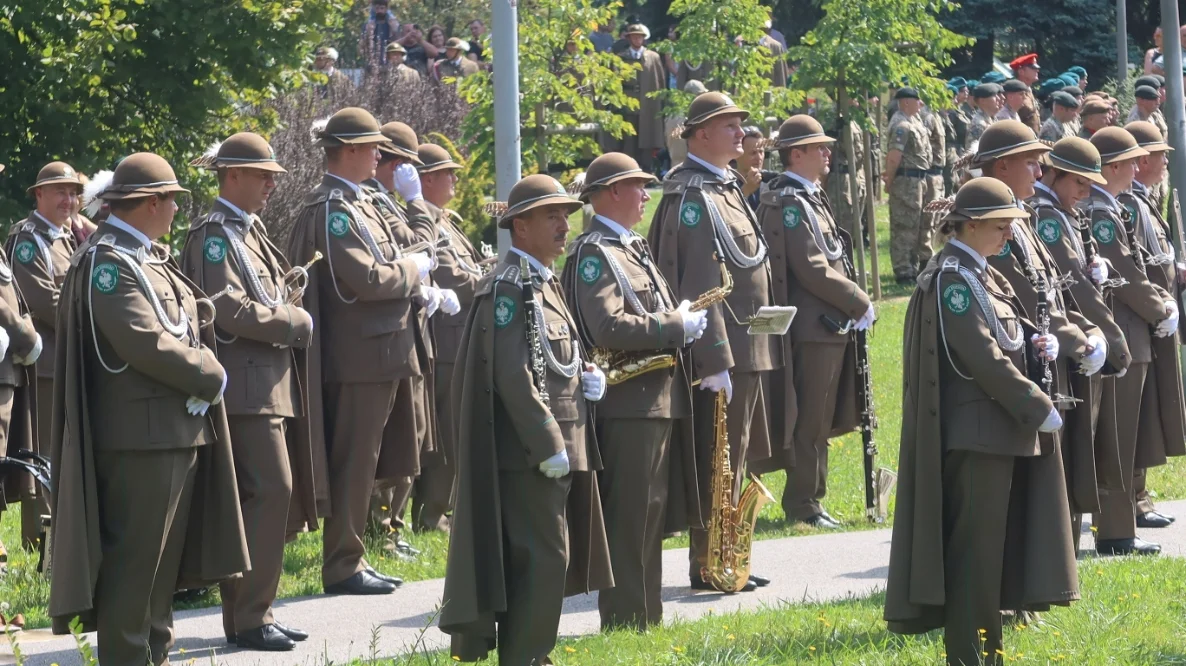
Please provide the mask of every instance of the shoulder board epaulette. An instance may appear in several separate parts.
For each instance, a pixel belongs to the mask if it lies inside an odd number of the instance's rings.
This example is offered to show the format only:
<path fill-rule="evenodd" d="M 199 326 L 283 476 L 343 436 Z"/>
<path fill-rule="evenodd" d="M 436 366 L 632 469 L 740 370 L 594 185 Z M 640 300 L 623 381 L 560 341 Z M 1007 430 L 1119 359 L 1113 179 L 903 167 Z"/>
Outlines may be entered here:
<path fill-rule="evenodd" d="M 454 219 L 458 223 L 464 223 L 464 218 L 457 212 L 451 209 L 443 209 L 446 214 Z"/>
<path fill-rule="evenodd" d="M 224 224 L 226 220 L 225 214 L 221 212 L 211 212 L 211 213 L 198 219 L 195 223 L 191 225 L 190 232 L 191 234 L 209 224 L 220 226 Z"/>
<path fill-rule="evenodd" d="M 682 194 L 687 188 L 687 184 L 681 181 L 665 179 L 663 182 L 663 195 Z"/>
<path fill-rule="evenodd" d="M 518 266 L 510 265 L 502 271 L 498 273 L 492 272 L 480 278 L 475 288 L 475 295 L 482 296 L 491 293 L 496 285 L 500 282 L 505 282 L 509 284 L 517 286 L 519 283 L 520 270 Z"/>

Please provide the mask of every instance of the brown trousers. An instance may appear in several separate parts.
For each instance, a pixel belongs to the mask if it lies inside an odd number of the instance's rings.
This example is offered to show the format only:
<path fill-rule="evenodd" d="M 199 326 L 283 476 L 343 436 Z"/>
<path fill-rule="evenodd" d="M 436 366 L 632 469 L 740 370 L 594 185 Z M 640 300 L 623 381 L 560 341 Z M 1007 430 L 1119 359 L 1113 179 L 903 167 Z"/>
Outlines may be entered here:
<path fill-rule="evenodd" d="M 0 456 L 6 456 L 8 451 L 10 427 L 15 393 L 15 387 L 0 385 Z M 7 499 L 10 493 L 4 486 L 9 483 L 16 483 L 8 478 L 0 477 L 0 517 L 7 506 Z M 7 557 L 6 548 L 0 541 L 0 552 Z"/>
<path fill-rule="evenodd" d="M 322 584 L 327 586 L 343 581 L 366 568 L 364 534 L 369 512 L 384 430 L 393 408 L 401 380 L 381 383 L 326 384 L 323 389 L 327 432 L 329 436 L 328 469 L 331 514 L 324 520 Z"/>
<path fill-rule="evenodd" d="M 597 436 L 604 466 L 598 477 L 615 586 L 597 593 L 602 629 L 628 628 L 640 630 L 662 622 L 662 550 L 663 530 L 668 498 L 669 445 L 674 421 L 670 419 L 599 419 Z"/>
<path fill-rule="evenodd" d="M 228 638 L 273 622 L 272 605 L 276 598 L 283 566 L 286 529 L 293 485 L 287 442 L 285 437 L 286 423 L 283 417 L 264 415 L 230 416 L 229 422 L 239 495 L 251 567 L 240 579 L 232 579 L 220 585 L 224 631 Z"/>
<path fill-rule="evenodd" d="M 1134 487 L 1134 509 L 1136 515 L 1140 515 L 1157 510 L 1149 494 L 1147 487 L 1147 469 L 1135 469 L 1133 483 Z"/>
<path fill-rule="evenodd" d="M 22 499 L 21 525 L 22 543 L 26 548 L 36 549 L 43 532 L 41 516 L 50 514 L 50 508 L 46 497 L 37 484 L 31 483 L 33 490 L 31 495 Z M 35 450 L 48 457 L 50 448 L 48 442 L 52 426 L 53 378 L 37 378 L 37 440 L 35 444 Z"/>
<path fill-rule="evenodd" d="M 566 514 L 567 500 L 572 481 L 570 475 L 560 479 L 549 479 L 535 469 L 521 471 L 499 471 L 499 489 L 503 527 L 504 568 L 506 577 L 507 609 L 496 616 L 499 665 L 504 666 L 527 666 L 533 662 L 550 663 L 544 659 L 555 646 L 562 609 L 569 556 Z"/>
<path fill-rule="evenodd" d="M 1105 383 L 1105 391 L 1110 383 L 1115 394 L 1115 412 L 1104 411 L 1100 417 L 1101 427 L 1110 421 L 1115 423 L 1118 438 L 1122 479 L 1134 478 L 1139 419 L 1143 390 L 1148 370 L 1148 363 L 1132 363 L 1124 376 Z M 1097 529 L 1096 539 L 1103 540 L 1135 538 L 1135 516 L 1136 512 L 1135 489 L 1131 484 L 1126 490 L 1099 489 L 1101 511 L 1093 516 L 1093 522 Z"/>
<path fill-rule="evenodd" d="M 163 664 L 174 642 L 172 600 L 177 584 L 189 520 L 197 462 L 197 447 L 170 450 L 95 452 L 102 557 L 95 593 L 99 658 L 103 666 L 144 666 L 148 657 L 153 664 Z"/>
<path fill-rule="evenodd" d="M 802 343 L 793 345 L 794 382 L 799 406 L 793 437 L 795 465 L 786 469 L 787 481 L 782 500 L 782 506 L 788 520 L 804 520 L 823 512 L 822 500 L 826 494 L 827 487 L 829 438 L 837 405 L 837 398 L 847 345 Z"/>
<path fill-rule="evenodd" d="M 765 423 L 756 423 L 754 418 L 763 399 L 759 372 L 733 372 L 732 376 L 733 396 L 726 411 L 731 468 L 734 473 L 734 503 L 740 493 L 751 436 L 755 427 L 766 428 Z M 696 388 L 693 397 L 694 423 L 697 455 L 711 456 L 715 438 L 714 418 L 716 393 Z M 707 563 L 708 543 L 708 530 L 692 528 L 689 532 L 690 541 L 689 558 L 689 576 L 694 579 L 700 576 L 701 569 Z M 701 490 L 703 501 L 711 505 L 708 488 L 707 484 Z"/>

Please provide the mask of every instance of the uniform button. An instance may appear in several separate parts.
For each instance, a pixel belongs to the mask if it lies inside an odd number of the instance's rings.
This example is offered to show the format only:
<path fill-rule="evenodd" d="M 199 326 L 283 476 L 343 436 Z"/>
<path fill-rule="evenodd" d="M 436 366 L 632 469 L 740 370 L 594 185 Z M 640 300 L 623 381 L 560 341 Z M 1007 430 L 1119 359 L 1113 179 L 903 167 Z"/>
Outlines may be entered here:
<path fill-rule="evenodd" d="M 487 388 L 485 389 L 485 393 L 489 394 L 491 393 L 491 389 Z"/>
<path fill-rule="evenodd" d="M 930 324 L 931 323 L 931 319 L 930 318 L 926 318 L 925 321 L 926 324 Z"/>
<path fill-rule="evenodd" d="M 482 332 L 486 332 L 487 331 L 487 327 L 486 326 L 482 326 L 481 329 Z"/>
<path fill-rule="evenodd" d="M 932 408 L 929 410 L 931 415 L 933 416 L 937 415 L 937 411 L 933 408 Z"/>
<path fill-rule="evenodd" d="M 781 277 L 777 277 L 777 282 L 781 283 L 783 282 L 783 278 Z"/>
<path fill-rule="evenodd" d="M 934 348 L 929 348 L 928 351 L 929 354 L 934 355 L 935 352 Z"/>
<path fill-rule="evenodd" d="M 933 380 L 929 380 L 929 384 L 933 387 L 936 386 L 936 381 L 932 379 Z"/>

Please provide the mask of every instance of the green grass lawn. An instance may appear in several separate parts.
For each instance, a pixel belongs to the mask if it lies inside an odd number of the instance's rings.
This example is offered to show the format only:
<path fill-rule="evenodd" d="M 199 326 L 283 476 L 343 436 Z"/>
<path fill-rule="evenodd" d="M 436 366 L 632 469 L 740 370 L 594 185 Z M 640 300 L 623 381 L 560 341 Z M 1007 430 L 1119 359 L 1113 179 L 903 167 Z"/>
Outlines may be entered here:
<path fill-rule="evenodd" d="M 883 286 L 883 300 L 876 305 L 879 319 L 870 337 L 875 399 L 880 425 L 877 436 L 879 465 L 896 470 L 901 418 L 901 335 L 908 291 L 894 284 L 888 254 L 888 221 L 885 205 L 877 206 L 880 264 Z M 33 560 L 19 550 L 19 510 L 6 511 L 0 524 L 0 540 L 9 545 L 10 575 L 0 579 L 0 602 L 8 602 L 12 613 L 24 613 L 30 627 L 48 625 L 45 610 L 49 585 L 32 571 Z M 852 530 L 871 528 L 864 518 L 862 455 L 859 436 L 853 434 L 834 440 L 830 458 L 829 492 L 826 502 L 829 512 Z M 378 540 L 368 543 L 368 559 L 378 570 L 412 581 L 443 577 L 448 540 L 440 534 L 408 535 L 407 539 L 424 553 L 416 560 L 404 561 L 384 553 Z M 288 546 L 280 592 L 281 597 L 320 594 L 321 534 L 304 534 Z M 1150 472 L 1149 487 L 1162 499 L 1186 498 L 1186 459 L 1178 458 Z M 759 517 L 754 537 L 764 539 L 811 533 L 814 529 L 787 525 L 778 501 L 766 505 Z M 765 475 L 762 480 L 776 497 L 781 497 L 786 475 L 782 472 Z M 687 546 L 685 537 L 667 540 L 667 547 Z M 197 605 L 214 605 L 219 602 L 216 591 Z M 647 221 L 659 201 L 656 196 L 648 205 Z M 692 661 L 673 661 L 669 663 L 699 663 Z M 704 663 L 734 663 L 727 660 Z M 639 231 L 646 234 L 645 221 Z M 755 568 L 762 573 L 760 561 Z"/>

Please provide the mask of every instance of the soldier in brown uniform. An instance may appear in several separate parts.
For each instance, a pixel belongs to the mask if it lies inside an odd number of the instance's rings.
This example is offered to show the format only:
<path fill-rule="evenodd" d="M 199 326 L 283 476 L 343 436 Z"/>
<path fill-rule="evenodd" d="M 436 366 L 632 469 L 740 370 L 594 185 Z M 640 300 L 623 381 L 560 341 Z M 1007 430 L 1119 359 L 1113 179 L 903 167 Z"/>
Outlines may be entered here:
<path fill-rule="evenodd" d="M 445 43 L 445 59 L 433 62 L 433 77 L 438 81 L 444 81 L 447 77 L 458 81 L 463 78 L 478 72 L 479 68 L 477 63 L 465 57 L 465 53 L 462 49 L 463 41 L 456 37 L 452 37 Z"/>
<path fill-rule="evenodd" d="M 287 172 L 277 163 L 269 143 L 254 133 L 237 133 L 223 142 L 215 155 L 199 160 L 197 164 L 217 173 L 220 193 L 209 214 L 192 225 L 182 252 L 183 271 L 208 294 L 218 293 L 229 287 L 234 290 L 217 301 L 216 331 L 220 361 L 230 376 L 225 398 L 252 569 L 242 578 L 221 584 L 224 631 L 227 639 L 240 647 L 261 650 L 290 650 L 308 634 L 275 622 L 272 611 L 282 571 L 287 527 L 294 521 L 299 529 L 317 529 L 316 498 L 313 486 L 310 436 L 306 415 L 301 390 L 307 349 L 315 322 L 290 293 L 296 285 L 284 282 L 290 265 L 270 240 L 259 216 L 276 186 L 276 176 Z M 295 486 L 297 510 L 289 514 Z"/>
<path fill-rule="evenodd" d="M 906 314 L 902 434 L 897 497 L 885 610 L 891 632 L 922 633 L 943 626 L 946 660 L 951 666 L 994 666 L 1002 662 L 1002 610 L 1041 610 L 1080 598 L 1061 458 L 1044 447 L 1038 433 L 1055 432 L 1062 424 L 1059 413 L 1041 387 L 1027 377 L 1036 354 L 1051 351 L 1053 336 L 1041 337 L 1028 349 L 1031 325 L 1024 317 L 1008 280 L 985 262 L 987 257 L 998 254 L 1011 234 L 1011 221 L 1025 216 L 1008 187 L 996 179 L 975 178 L 960 188 L 942 229 L 955 235 L 920 275 Z"/>
<path fill-rule="evenodd" d="M 153 241 L 168 232 L 177 208 L 174 197 L 183 190 L 165 159 L 151 153 L 137 153 L 121 161 L 104 196 L 112 212 L 75 254 L 63 284 L 56 360 L 52 444 L 55 482 L 53 531 L 54 557 L 49 606 L 55 633 L 67 633 L 69 622 L 81 615 L 84 631 L 97 629 L 99 657 L 103 664 L 135 666 L 166 663 L 173 641 L 172 600 L 175 589 L 200 587 L 236 575 L 250 567 L 236 487 L 236 477 L 222 399 L 229 377 L 214 355 L 212 330 L 201 331 L 213 313 L 198 304 L 193 288 L 176 267 L 168 247 Z"/>
<path fill-rule="evenodd" d="M 868 330 L 876 316 L 870 299 L 856 283 L 850 259 L 852 236 L 838 226 L 819 182 L 828 172 L 833 139 L 825 135 L 818 121 L 807 115 L 795 115 L 781 125 L 776 145 L 785 171 L 763 197 L 757 215 L 765 235 L 770 241 L 775 304 L 798 307 L 798 313 L 783 344 L 783 353 L 793 361 L 785 368 L 771 372 L 771 384 L 793 380 L 786 394 L 795 396 L 797 416 L 793 430 L 774 446 L 794 450 L 782 463 L 788 478 L 781 505 L 788 519 L 826 528 L 838 528 L 840 523 L 823 508 L 828 469 L 828 439 L 856 428 L 855 410 L 842 408 L 855 406 L 856 377 L 852 336 L 837 333 L 851 322 L 857 330 Z"/>
<path fill-rule="evenodd" d="M 1070 412 L 1061 436 L 1073 533 L 1078 548 L 1082 515 L 1099 511 L 1098 487 L 1124 488 L 1129 482 L 1121 477 L 1114 424 L 1100 428 L 1099 416 L 1102 412 L 1115 412 L 1114 391 L 1107 391 L 1108 403 L 1104 403 L 1104 383 L 1112 384 L 1114 375 L 1128 368 L 1131 356 L 1124 335 L 1114 319 L 1103 289 L 1109 278 L 1107 264 L 1096 252 L 1089 226 L 1075 206 L 1089 195 L 1092 183 L 1103 185 L 1099 152 L 1089 141 L 1076 137 L 1068 137 L 1055 144 L 1048 156 L 1050 167 L 1028 202 L 1035 212 L 1031 218 L 1036 234 L 1062 273 L 1072 278 L 1064 297 L 1067 304 L 1101 332 L 1095 334 L 1106 342 L 1106 359 L 1101 372 L 1087 373 L 1095 364 L 1080 363 L 1077 371 L 1067 373 L 1071 396 L 1084 401 Z"/>
<path fill-rule="evenodd" d="M 742 153 L 743 134 L 741 123 L 749 116 L 722 93 L 710 92 L 698 96 L 690 106 L 682 135 L 688 140 L 688 158 L 665 176 L 663 197 L 653 219 L 648 239 L 661 271 L 678 298 L 692 300 L 722 284 L 719 272 L 713 268 L 720 259 L 731 274 L 735 286 L 725 302 L 709 307 L 707 332 L 691 348 L 693 377 L 702 381 L 693 399 L 696 441 L 713 442 L 713 406 L 717 392 L 724 390 L 729 398 L 727 419 L 731 462 L 735 475 L 735 493 L 739 491 L 746 460 L 765 460 L 772 456 L 761 379 L 763 373 L 783 366 L 781 344 L 767 336 L 752 336 L 747 333 L 748 322 L 760 307 L 772 304 L 772 280 L 767 259 L 768 248 L 759 225 L 744 198 L 741 187 L 742 176 L 727 165 Z M 707 556 L 707 532 L 692 528 L 689 567 L 692 589 L 711 589 L 699 574 Z M 747 590 L 770 581 L 765 577 L 751 575 Z M 701 495 L 708 495 L 708 485 L 702 486 Z"/>
<path fill-rule="evenodd" d="M 624 49 L 615 53 L 627 63 L 637 64 L 640 68 L 634 78 L 623 83 L 623 92 L 639 102 L 637 110 L 621 110 L 624 119 L 635 128 L 635 134 L 616 139 L 605 135 L 601 143 L 604 152 L 622 152 L 635 158 L 644 170 L 650 172 L 655 151 L 664 147 L 663 111 L 661 101 L 649 95 L 666 87 L 667 75 L 660 54 L 645 47 L 646 32 L 644 26 L 635 24 L 627 27 L 624 33 L 628 43 Z M 703 77 L 692 77 L 704 81 Z M 687 81 L 680 81 L 681 86 Z"/>
<path fill-rule="evenodd" d="M 37 403 L 37 439 L 48 441 L 51 426 L 54 365 L 56 350 L 55 326 L 61 286 L 69 266 L 70 258 L 76 248 L 75 240 L 69 229 L 70 218 L 75 211 L 83 186 L 76 171 L 65 162 L 52 162 L 41 169 L 35 182 L 27 191 L 36 199 L 36 207 L 25 220 L 14 225 L 5 244 L 14 277 L 42 342 L 40 359 L 36 366 L 38 395 L 42 397 Z M 41 515 L 49 512 L 47 501 L 40 489 L 34 485 L 25 487 L 26 494 L 22 499 L 22 541 L 26 547 L 33 547 L 41 533 Z M 34 441 L 33 452 L 48 453 L 48 445 L 42 450 L 39 441 Z"/>
<path fill-rule="evenodd" d="M 398 42 L 391 42 L 386 46 L 387 71 L 393 85 L 397 86 L 421 82 L 421 77 L 419 72 L 403 63 L 407 52 L 404 46 Z"/>
<path fill-rule="evenodd" d="M 1158 336 L 1151 340 L 1153 357 L 1157 362 L 1151 363 L 1142 396 L 1140 424 L 1138 428 L 1138 448 L 1134 482 L 1137 527 L 1152 528 L 1167 527 L 1174 521 L 1173 517 L 1157 511 L 1146 488 L 1146 467 L 1165 464 L 1167 456 L 1186 456 L 1186 418 L 1179 358 L 1180 334 L 1175 329 L 1170 335 Z M 1150 155 L 1141 158 L 1131 189 L 1117 197 L 1132 216 L 1132 242 L 1143 261 L 1149 281 L 1177 303 L 1181 292 L 1180 274 L 1184 267 L 1175 261 L 1170 225 L 1163 215 L 1154 195 L 1158 186 L 1164 181 L 1169 148 L 1159 128 L 1150 122 L 1136 121 L 1124 127 Z"/>
<path fill-rule="evenodd" d="M 335 113 L 318 135 L 318 145 L 327 150 L 327 172 L 318 187 L 307 196 L 293 228 L 287 255 L 294 265 L 305 265 L 318 250 L 326 257 L 311 270 L 303 305 L 318 324 L 310 348 L 309 378 L 310 410 L 322 410 L 325 426 L 330 507 L 323 527 L 324 557 L 322 579 L 327 593 L 378 594 L 394 592 L 399 580 L 377 573 L 365 560 L 364 533 L 374 480 L 418 474 L 419 450 L 395 439 L 388 431 L 402 428 L 392 416 L 399 394 L 412 391 L 412 378 L 421 373 L 415 346 L 413 299 L 421 295 L 432 261 L 422 253 L 403 256 L 389 228 L 360 183 L 374 176 L 379 156 L 378 146 L 388 142 L 373 117 L 363 109 L 347 108 Z"/>
<path fill-rule="evenodd" d="M 1148 155 L 1148 151 L 1140 147 L 1132 135 L 1122 128 L 1106 127 L 1094 133 L 1091 142 L 1101 155 L 1106 185 L 1092 185 L 1091 195 L 1078 205 L 1088 216 L 1099 253 L 1128 284 L 1112 289 L 1112 310 L 1129 346 L 1132 361 L 1126 372 L 1105 385 L 1105 392 L 1111 390 L 1116 410 L 1100 414 L 1100 427 L 1116 427 L 1121 474 L 1127 485 L 1125 489 L 1100 488 L 1101 510 L 1092 517 L 1097 530 L 1096 549 L 1099 554 L 1155 554 L 1161 547 L 1136 537 L 1134 488 L 1128 480 L 1134 478 L 1138 449 L 1138 438 L 1143 391 L 1153 358 L 1153 335 L 1168 337 L 1176 331 L 1178 314 L 1176 299 L 1149 281 L 1139 249 L 1134 241 L 1129 215 L 1117 197 L 1131 186 L 1140 157 Z"/>
<path fill-rule="evenodd" d="M 587 348 L 597 347 L 638 357 L 668 354 L 677 367 L 653 369 L 615 384 L 598 406 L 595 426 L 605 469 L 598 475 L 616 587 L 598 593 L 602 630 L 621 628 L 643 629 L 662 622 L 662 539 L 665 531 L 687 528 L 667 521 L 669 485 L 677 485 L 676 498 L 685 497 L 685 471 L 681 461 L 696 459 L 692 440 L 677 433 L 681 419 L 691 417 L 691 378 L 682 349 L 701 335 L 707 324 L 706 311 L 691 312 L 689 301 L 678 302 L 652 259 L 645 239 L 630 230 L 641 221 L 648 196 L 644 186 L 656 180 L 631 158 L 621 153 L 608 153 L 591 162 L 580 199 L 590 202 L 596 215 L 581 235 L 571 244 L 563 278 L 570 308 Z M 672 507 L 673 514 L 685 515 L 684 507 Z M 696 488 L 694 474 L 689 487 Z"/>
<path fill-rule="evenodd" d="M 543 174 L 525 177 L 510 192 L 507 211 L 499 218 L 499 227 L 511 230 L 512 246 L 505 259 L 479 285 L 460 348 L 453 392 L 459 431 L 458 501 L 453 521 L 440 627 L 452 637 L 452 656 L 463 661 L 477 661 L 497 647 L 499 663 L 509 666 L 540 666 L 551 663 L 548 654 L 554 648 L 564 595 L 613 586 L 595 473 L 602 465 L 590 422 L 590 403 L 605 396 L 605 375 L 587 360 L 551 264 L 564 250 L 570 214 L 581 206 L 555 179 Z"/>

